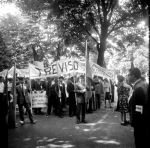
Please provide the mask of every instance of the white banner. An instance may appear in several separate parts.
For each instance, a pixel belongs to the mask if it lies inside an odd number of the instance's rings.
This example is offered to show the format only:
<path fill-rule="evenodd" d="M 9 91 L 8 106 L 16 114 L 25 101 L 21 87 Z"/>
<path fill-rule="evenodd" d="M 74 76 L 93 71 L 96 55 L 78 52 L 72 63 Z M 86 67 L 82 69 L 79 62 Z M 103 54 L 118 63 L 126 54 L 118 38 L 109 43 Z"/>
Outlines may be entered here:
<path fill-rule="evenodd" d="M 71 73 L 81 73 L 85 74 L 85 61 L 76 60 L 72 59 L 67 59 L 65 60 L 57 61 L 53 63 L 47 68 L 45 68 L 45 69 L 46 76 L 56 76 L 63 75 Z M 106 78 L 113 79 L 114 77 L 113 73 L 106 69 L 96 64 L 97 63 L 90 62 L 91 72 L 92 72 L 92 76 L 96 75 L 97 76 L 105 77 Z"/>
<path fill-rule="evenodd" d="M 57 76 L 65 74 L 74 73 L 78 72 L 81 73 L 85 73 L 85 62 L 81 62 L 81 61 L 70 59 L 66 59 L 68 60 L 55 61 L 57 62 L 52 63 L 49 67 L 45 69 L 46 76 Z"/>
<path fill-rule="evenodd" d="M 112 73 L 106 69 L 92 62 L 90 62 L 92 71 L 93 76 L 94 75 L 103 77 L 107 78 L 111 79 L 109 78 L 114 79 L 114 77 L 113 73 Z"/>
<path fill-rule="evenodd" d="M 38 107 L 43 108 L 47 107 L 47 103 L 48 99 L 47 101 L 46 91 L 40 92 L 42 91 L 35 91 L 37 92 L 32 92 L 31 96 L 32 98 L 32 108 L 40 108 Z"/>

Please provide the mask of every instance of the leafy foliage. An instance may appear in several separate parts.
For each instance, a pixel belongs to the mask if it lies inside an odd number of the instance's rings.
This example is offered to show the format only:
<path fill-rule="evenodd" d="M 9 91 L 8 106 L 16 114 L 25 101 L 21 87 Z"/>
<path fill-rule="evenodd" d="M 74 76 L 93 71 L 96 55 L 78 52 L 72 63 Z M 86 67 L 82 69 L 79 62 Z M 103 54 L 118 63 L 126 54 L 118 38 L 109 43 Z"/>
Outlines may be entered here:
<path fill-rule="evenodd" d="M 2 36 L 2 34 L 0 31 L 0 63 L 1 61 L 0 67 L 0 71 L 4 70 L 2 69 L 7 69 L 9 66 L 11 62 L 10 58 L 7 58 L 11 56 L 11 52 L 8 51 L 6 47 L 5 43 Z"/>
<path fill-rule="evenodd" d="M 62 56 L 68 56 L 66 57 L 76 56 L 80 57 L 85 55 L 85 41 L 88 40 L 88 49 L 93 52 L 98 53 L 98 64 L 102 66 L 107 65 L 109 66 L 109 64 L 112 58 L 116 63 L 121 60 L 122 62 L 129 61 L 131 62 L 131 53 L 138 51 L 142 56 L 141 61 L 143 61 L 142 58 L 147 56 L 144 51 L 140 50 L 141 46 L 140 45 L 144 44 L 143 38 L 146 31 L 141 29 L 136 29 L 138 23 L 142 18 L 146 16 L 144 13 L 147 14 L 147 1 L 145 0 L 143 5 L 140 0 L 132 0 L 120 5 L 117 0 L 55 0 L 51 1 L 47 0 L 24 0 L 16 2 L 22 10 L 23 17 L 25 20 L 12 16 L 8 16 L 0 21 L 0 30 L 3 35 L 3 40 L 5 43 L 7 51 L 11 52 L 11 61 L 15 56 L 18 66 L 26 66 L 28 62 L 32 62 L 37 54 L 38 58 L 37 59 L 41 61 L 44 60 L 45 64 L 48 65 L 48 59 L 57 60 Z M 116 47 L 107 41 L 110 40 L 114 43 L 116 43 Z M 133 60 L 136 64 L 138 60 L 134 59 Z M 134 58 L 136 55 L 133 55 Z"/>

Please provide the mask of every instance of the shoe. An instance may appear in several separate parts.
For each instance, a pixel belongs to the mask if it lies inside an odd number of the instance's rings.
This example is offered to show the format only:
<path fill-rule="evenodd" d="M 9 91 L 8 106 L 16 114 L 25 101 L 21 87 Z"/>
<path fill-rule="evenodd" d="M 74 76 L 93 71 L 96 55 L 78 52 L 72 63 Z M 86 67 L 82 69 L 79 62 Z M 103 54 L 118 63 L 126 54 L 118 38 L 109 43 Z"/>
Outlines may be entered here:
<path fill-rule="evenodd" d="M 79 124 L 81 122 L 78 120 L 77 119 L 76 124 Z"/>
<path fill-rule="evenodd" d="M 125 122 L 126 124 L 130 124 L 130 123 L 127 119 Z"/>
<path fill-rule="evenodd" d="M 34 120 L 29 123 L 34 124 L 37 122 Z"/>
<path fill-rule="evenodd" d="M 60 119 L 61 118 L 65 117 L 63 115 L 59 115 Z"/>
<path fill-rule="evenodd" d="M 18 128 L 18 124 L 16 123 L 14 127 L 14 128 Z"/>
<path fill-rule="evenodd" d="M 23 125 L 25 124 L 24 121 L 20 121 L 20 124 Z"/>
<path fill-rule="evenodd" d="M 80 121 L 83 123 L 87 123 L 87 121 L 85 120 Z"/>
<path fill-rule="evenodd" d="M 126 126 L 127 124 L 125 122 L 121 122 L 121 125 Z"/>

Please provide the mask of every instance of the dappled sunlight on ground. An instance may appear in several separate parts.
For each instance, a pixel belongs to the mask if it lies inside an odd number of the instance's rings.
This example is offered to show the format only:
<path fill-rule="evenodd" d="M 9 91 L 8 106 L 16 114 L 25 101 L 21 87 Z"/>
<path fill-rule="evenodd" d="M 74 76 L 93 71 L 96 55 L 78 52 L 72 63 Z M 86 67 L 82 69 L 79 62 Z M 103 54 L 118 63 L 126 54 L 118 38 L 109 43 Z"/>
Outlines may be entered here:
<path fill-rule="evenodd" d="M 92 114 L 87 114 L 86 119 L 87 123 L 76 124 L 76 117 L 72 118 L 67 116 L 64 118 L 60 118 L 53 116 L 49 116 L 45 121 L 45 116 L 35 116 L 38 121 L 34 126 L 30 124 L 28 117 L 24 126 L 19 125 L 19 128 L 9 130 L 9 148 L 20 148 L 20 145 L 25 148 L 81 148 L 107 148 L 117 148 L 130 147 L 134 148 L 133 133 L 133 128 L 130 126 L 120 126 L 120 112 L 113 112 L 113 110 L 103 108 L 100 110 L 96 111 Z"/>
<path fill-rule="evenodd" d="M 70 148 L 74 147 L 73 143 L 72 145 L 71 142 L 67 140 L 68 141 L 61 140 L 58 138 L 54 138 L 42 137 L 44 138 L 39 139 L 41 138 L 38 138 L 37 143 L 38 147 L 37 145 L 36 148 Z"/>
<path fill-rule="evenodd" d="M 22 141 L 29 141 L 33 139 L 30 138 L 26 138 Z"/>
<path fill-rule="evenodd" d="M 107 125 L 107 127 L 106 125 L 107 129 L 113 127 L 110 125 L 117 124 L 119 123 L 109 122 L 104 122 L 104 120 L 108 117 L 108 113 L 104 115 L 103 115 L 101 119 L 96 122 L 92 123 L 80 124 L 75 126 L 76 131 L 77 130 L 81 130 L 85 132 L 92 132 L 96 131 L 101 130 L 103 126 L 100 125 L 105 124 Z"/>
<path fill-rule="evenodd" d="M 74 147 L 74 145 L 68 144 L 63 144 L 59 145 L 55 144 L 48 144 L 47 148 L 70 148 Z"/>
<path fill-rule="evenodd" d="M 98 137 L 90 137 L 87 139 L 96 139 Z"/>
<path fill-rule="evenodd" d="M 104 144 L 113 144 L 120 145 L 120 142 L 118 142 L 114 140 L 96 140 L 93 142 Z"/>

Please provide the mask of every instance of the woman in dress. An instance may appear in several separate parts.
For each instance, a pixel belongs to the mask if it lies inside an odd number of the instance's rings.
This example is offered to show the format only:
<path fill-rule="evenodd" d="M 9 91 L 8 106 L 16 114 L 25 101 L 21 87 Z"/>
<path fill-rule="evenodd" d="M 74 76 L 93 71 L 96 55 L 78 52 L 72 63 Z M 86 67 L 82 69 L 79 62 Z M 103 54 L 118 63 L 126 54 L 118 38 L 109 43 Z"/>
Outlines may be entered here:
<path fill-rule="evenodd" d="M 130 112 L 129 111 L 128 109 L 129 105 L 128 103 L 131 93 L 132 93 L 132 89 L 130 85 L 129 85 L 124 81 L 124 77 L 120 75 L 119 77 L 118 75 L 118 81 L 120 84 L 118 88 L 118 96 L 119 110 L 121 113 L 121 125 L 127 125 L 128 123 L 127 119 L 126 118 L 126 113 Z"/>

